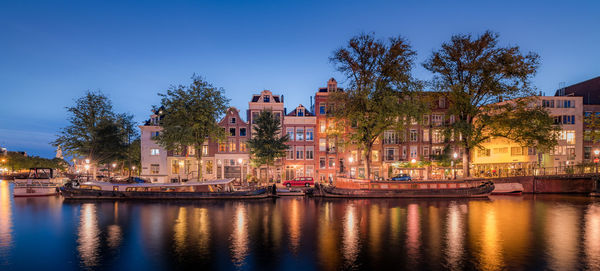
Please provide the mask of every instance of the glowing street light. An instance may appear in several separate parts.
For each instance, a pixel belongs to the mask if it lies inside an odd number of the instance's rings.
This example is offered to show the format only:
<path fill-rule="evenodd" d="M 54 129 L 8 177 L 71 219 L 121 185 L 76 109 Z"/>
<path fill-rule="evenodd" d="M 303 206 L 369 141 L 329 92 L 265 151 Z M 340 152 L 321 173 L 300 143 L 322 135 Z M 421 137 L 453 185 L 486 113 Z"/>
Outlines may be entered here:
<path fill-rule="evenodd" d="M 116 163 L 113 163 L 112 165 L 113 169 L 116 168 Z"/>
<path fill-rule="evenodd" d="M 416 163 L 416 159 L 412 158 L 414 159 L 410 159 L 412 160 L 410 161 L 412 164 Z"/>
<path fill-rule="evenodd" d="M 600 151 L 599 149 L 595 149 L 594 151 L 595 157 L 594 162 L 596 165 L 596 167 L 595 172 L 598 173 L 598 163 L 600 162 L 599 159 Z"/>
<path fill-rule="evenodd" d="M 243 175 L 243 163 L 242 165 L 243 160 L 240 158 L 238 159 L 238 163 L 240 166 L 240 185 L 242 185 Z"/>
<path fill-rule="evenodd" d="M 352 163 L 354 159 L 353 159 L 352 155 L 351 157 L 349 157 L 348 161 L 349 159 L 349 163 Z"/>
<path fill-rule="evenodd" d="M 454 152 L 453 154 L 453 158 L 455 159 L 452 161 L 452 167 L 453 179 L 456 179 L 456 162 L 454 161 L 455 160 L 458 158 L 458 153 Z"/>
<path fill-rule="evenodd" d="M 90 159 L 85 159 L 85 161 L 88 165 L 90 163 Z"/>

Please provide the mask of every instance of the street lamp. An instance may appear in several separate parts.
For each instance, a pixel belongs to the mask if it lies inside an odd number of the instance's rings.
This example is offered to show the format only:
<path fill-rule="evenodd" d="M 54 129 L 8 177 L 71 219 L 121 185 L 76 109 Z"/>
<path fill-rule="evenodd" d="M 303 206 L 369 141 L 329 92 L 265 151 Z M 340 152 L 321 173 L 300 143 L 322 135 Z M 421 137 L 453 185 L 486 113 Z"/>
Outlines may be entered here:
<path fill-rule="evenodd" d="M 89 173 L 90 165 L 88 164 L 87 163 L 84 167 L 86 171 L 86 175 L 88 182 L 89 180 Z"/>
<path fill-rule="evenodd" d="M 455 162 L 458 156 L 458 155 L 455 151 L 453 154 L 454 161 L 453 159 L 452 163 L 453 179 L 456 179 L 456 162 Z"/>
<path fill-rule="evenodd" d="M 353 163 L 353 159 L 354 160 L 352 156 L 350 156 L 348 160 L 349 160 L 349 163 Z"/>
<path fill-rule="evenodd" d="M 596 166 L 596 168 L 595 172 L 598 173 L 598 168 L 599 158 L 598 156 L 600 155 L 600 151 L 599 149 L 595 149 L 594 151 L 595 157 L 594 162 Z"/>
<path fill-rule="evenodd" d="M 242 162 L 243 162 L 242 158 L 240 158 L 238 159 L 238 163 L 240 166 L 240 185 L 242 185 L 243 177 L 243 167 Z"/>

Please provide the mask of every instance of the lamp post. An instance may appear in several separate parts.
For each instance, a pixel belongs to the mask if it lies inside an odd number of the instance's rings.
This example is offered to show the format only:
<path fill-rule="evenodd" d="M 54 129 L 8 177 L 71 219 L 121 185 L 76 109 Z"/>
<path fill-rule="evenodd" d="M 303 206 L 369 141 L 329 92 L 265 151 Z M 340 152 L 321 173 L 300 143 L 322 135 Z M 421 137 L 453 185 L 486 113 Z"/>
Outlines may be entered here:
<path fill-rule="evenodd" d="M 116 163 L 112 163 L 112 169 L 113 179 L 115 176 L 115 172 L 114 171 L 116 167 Z"/>
<path fill-rule="evenodd" d="M 89 182 L 89 172 L 90 166 L 91 165 L 87 164 L 85 165 L 84 166 L 84 167 L 86 171 L 86 177 Z"/>
<path fill-rule="evenodd" d="M 598 173 L 598 168 L 599 158 L 598 156 L 600 155 L 600 151 L 599 149 L 595 149 L 594 151 L 595 157 L 594 162 L 596 166 L 595 167 L 595 172 Z"/>
<path fill-rule="evenodd" d="M 452 162 L 453 179 L 455 180 L 456 178 L 456 162 L 455 162 L 458 157 L 458 155 L 455 151 L 453 154 L 453 158 L 454 158 Z"/>
<path fill-rule="evenodd" d="M 240 166 L 240 185 L 242 185 L 243 177 L 243 163 L 242 165 L 243 160 L 240 158 L 238 159 L 238 163 Z"/>

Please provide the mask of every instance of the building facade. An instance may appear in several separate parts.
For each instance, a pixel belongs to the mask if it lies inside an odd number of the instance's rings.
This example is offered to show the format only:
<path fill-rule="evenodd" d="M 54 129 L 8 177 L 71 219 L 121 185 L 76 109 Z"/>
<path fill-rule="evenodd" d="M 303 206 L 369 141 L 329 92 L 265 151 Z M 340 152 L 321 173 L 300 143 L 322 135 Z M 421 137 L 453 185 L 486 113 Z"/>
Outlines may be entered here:
<path fill-rule="evenodd" d="M 284 159 L 284 180 L 291 180 L 297 177 L 315 177 L 315 144 L 316 116 L 305 107 L 300 105 L 284 116 L 283 123 L 283 129 L 290 139 L 287 144 L 289 148 Z"/>

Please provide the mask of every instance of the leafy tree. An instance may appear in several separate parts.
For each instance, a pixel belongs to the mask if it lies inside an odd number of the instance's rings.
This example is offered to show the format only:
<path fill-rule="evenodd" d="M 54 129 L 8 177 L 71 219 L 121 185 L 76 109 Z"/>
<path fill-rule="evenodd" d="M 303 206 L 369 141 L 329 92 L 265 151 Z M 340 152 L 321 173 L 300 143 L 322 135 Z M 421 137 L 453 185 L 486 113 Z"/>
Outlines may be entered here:
<path fill-rule="evenodd" d="M 192 78 L 193 82 L 188 86 L 181 85 L 172 87 L 165 93 L 158 93 L 161 98 L 161 106 L 164 116 L 161 121 L 162 130 L 157 138 L 157 142 L 169 151 L 179 151 L 183 152 L 187 146 L 192 146 L 195 150 L 197 160 L 198 182 L 201 178 L 201 173 L 202 145 L 210 138 L 223 138 L 225 134 L 222 128 L 218 124 L 218 120 L 225 114 L 228 107 L 229 100 L 224 95 L 224 90 L 221 88 L 217 88 L 212 85 L 199 76 L 194 75 Z"/>
<path fill-rule="evenodd" d="M 68 163 L 62 159 L 58 158 L 49 159 L 36 156 L 26 156 L 20 153 L 16 152 L 8 152 L 6 156 L 1 157 L 6 161 L 1 165 L 5 165 L 13 171 L 15 171 L 32 168 L 49 168 L 63 170 L 67 169 Z"/>
<path fill-rule="evenodd" d="M 85 157 L 96 163 L 107 163 L 123 158 L 127 145 L 123 135 L 125 130 L 134 126 L 132 119 L 134 117 L 126 114 L 117 115 L 113 112 L 112 103 L 105 95 L 100 92 L 87 91 L 84 96 L 76 100 L 74 106 L 66 108 L 69 113 L 69 125 L 61 129 L 56 140 L 52 142 L 52 145 L 59 146 L 68 154 L 77 157 Z"/>
<path fill-rule="evenodd" d="M 585 135 L 586 139 L 584 140 L 588 140 L 592 142 L 593 144 L 600 143 L 600 113 L 591 113 L 588 115 L 584 116 L 584 120 L 586 128 Z"/>
<path fill-rule="evenodd" d="M 360 148 L 365 151 L 365 164 L 367 171 L 367 176 L 371 178 L 371 155 L 374 142 L 385 130 L 402 128 L 404 124 L 402 120 L 408 117 L 417 117 L 423 108 L 418 99 L 414 99 L 413 95 L 420 90 L 420 84 L 412 78 L 411 71 L 414 65 L 414 59 L 416 54 L 405 39 L 398 37 L 390 38 L 387 42 L 382 40 L 376 40 L 372 34 L 361 34 L 350 39 L 347 45 L 335 51 L 330 60 L 348 79 L 349 87 L 346 92 L 338 92 L 330 94 L 330 99 L 335 105 L 333 109 L 333 116 L 347 127 L 353 127 L 352 132 L 346 134 L 349 138 L 344 142 L 356 142 Z"/>
<path fill-rule="evenodd" d="M 272 112 L 268 110 L 264 110 L 259 114 L 254 127 L 252 138 L 247 141 L 247 145 L 252 158 L 252 163 L 259 167 L 263 165 L 267 165 L 267 175 L 269 174 L 270 166 L 272 166 L 277 158 L 281 158 L 285 156 L 285 151 L 289 147 L 285 144 L 290 140 L 288 135 L 281 136 L 281 124 L 279 118 L 276 118 Z"/>
<path fill-rule="evenodd" d="M 454 35 L 449 42 L 443 43 L 440 49 L 434 52 L 423 66 L 434 74 L 432 85 L 447 96 L 449 100 L 449 114 L 456 115 L 455 122 L 448 127 L 452 134 L 459 137 L 458 143 L 463 149 L 463 172 L 468 178 L 471 151 L 487 139 L 495 137 L 504 137 L 529 146 L 537 146 L 542 149 L 556 145 L 555 128 L 547 111 L 539 106 L 533 106 L 532 98 L 524 98 L 535 95 L 530 79 L 534 76 L 539 65 L 539 56 L 531 52 L 522 55 L 518 46 L 498 47 L 498 35 L 488 31 L 475 39 L 470 35 Z M 497 103 L 503 100 L 510 100 L 509 102 Z"/>

